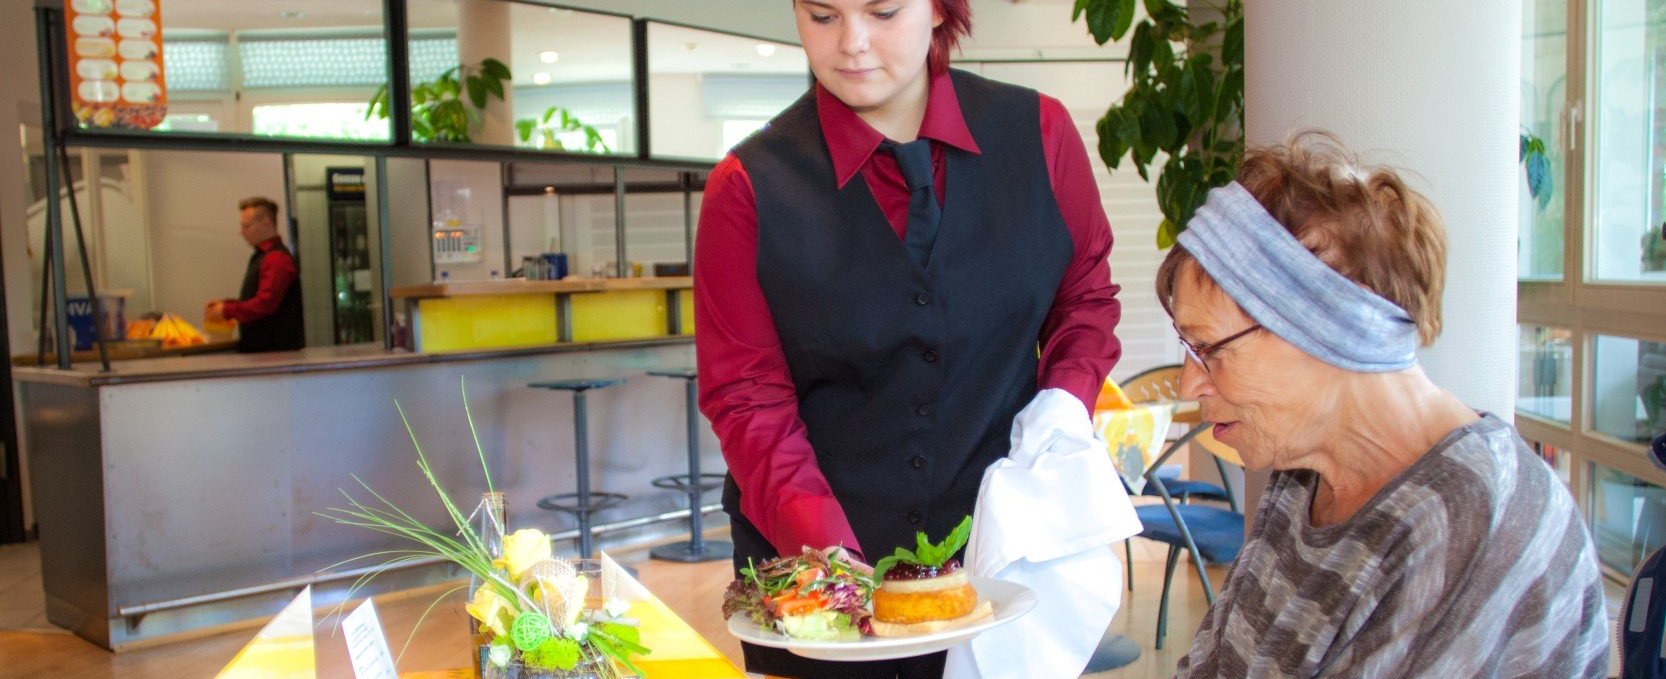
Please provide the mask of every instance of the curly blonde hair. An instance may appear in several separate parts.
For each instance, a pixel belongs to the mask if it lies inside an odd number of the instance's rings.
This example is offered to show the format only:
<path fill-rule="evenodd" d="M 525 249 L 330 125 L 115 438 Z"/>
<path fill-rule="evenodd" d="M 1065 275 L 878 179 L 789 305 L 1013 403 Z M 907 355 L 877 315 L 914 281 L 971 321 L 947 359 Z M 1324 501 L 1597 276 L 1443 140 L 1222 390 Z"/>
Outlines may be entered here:
<path fill-rule="evenodd" d="M 1428 346 L 1439 335 L 1447 247 L 1443 220 L 1426 196 L 1408 187 L 1398 172 L 1390 167 L 1365 165 L 1331 133 L 1307 130 L 1278 145 L 1248 148 L 1236 178 L 1278 222 L 1320 259 L 1352 281 L 1401 306 L 1416 324 L 1422 345 Z M 1194 257 L 1181 246 L 1174 246 L 1160 265 L 1156 279 L 1157 293 L 1165 309 L 1169 309 L 1181 268 L 1198 266 Z"/>

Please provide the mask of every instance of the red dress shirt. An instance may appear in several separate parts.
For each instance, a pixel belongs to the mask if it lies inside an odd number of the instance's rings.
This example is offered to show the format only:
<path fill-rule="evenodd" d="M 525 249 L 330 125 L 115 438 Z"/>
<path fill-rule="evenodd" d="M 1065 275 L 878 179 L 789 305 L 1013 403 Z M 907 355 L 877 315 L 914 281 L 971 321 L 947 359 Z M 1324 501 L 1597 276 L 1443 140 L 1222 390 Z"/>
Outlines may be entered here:
<path fill-rule="evenodd" d="M 282 300 L 290 283 L 298 276 L 298 268 L 292 255 L 282 247 L 281 237 L 274 237 L 258 244 L 255 248 L 267 254 L 260 260 L 258 289 L 254 297 L 247 300 L 224 300 L 222 315 L 227 319 L 242 322 L 246 322 L 266 317 L 274 313 Z"/>
<path fill-rule="evenodd" d="M 697 235 L 694 293 L 700 410 L 710 419 L 741 494 L 741 512 L 781 554 L 797 554 L 803 546 L 862 549 L 819 467 L 798 413 L 796 393 L 756 271 L 757 217 L 754 191 L 741 161 L 731 153 L 717 165 L 707 182 Z M 1080 398 L 1091 412 L 1103 382 L 1121 352 L 1113 331 L 1121 313 L 1107 263 L 1112 239 L 1083 142 L 1062 103 L 1043 94 L 1039 98 L 1041 135 L 1051 186 L 1075 248 L 1041 332 L 1038 386 L 1063 389 Z M 859 172 L 900 239 L 906 232 L 910 193 L 892 154 L 874 152 L 885 138 L 836 97 L 816 85 L 817 111 L 840 188 Z M 936 196 L 944 200 L 943 144 L 974 154 L 981 153 L 967 126 L 947 72 L 932 76 L 920 137 L 931 139 Z"/>

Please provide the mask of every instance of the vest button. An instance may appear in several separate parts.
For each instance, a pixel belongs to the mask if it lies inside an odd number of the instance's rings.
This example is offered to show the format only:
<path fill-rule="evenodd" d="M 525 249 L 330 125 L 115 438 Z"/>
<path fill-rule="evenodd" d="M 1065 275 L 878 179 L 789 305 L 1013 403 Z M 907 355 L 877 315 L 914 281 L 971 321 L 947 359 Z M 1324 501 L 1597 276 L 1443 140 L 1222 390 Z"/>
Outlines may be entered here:
<path fill-rule="evenodd" d="M 916 413 L 921 416 L 929 416 L 933 411 L 933 406 L 930 404 L 922 404 L 916 408 Z"/>
<path fill-rule="evenodd" d="M 915 303 L 921 306 L 925 306 L 929 304 L 931 300 L 931 294 L 924 292 L 919 292 L 914 298 Z"/>
<path fill-rule="evenodd" d="M 909 511 L 907 518 L 911 524 L 918 524 L 922 522 L 923 516 L 921 512 L 917 510 Z"/>
<path fill-rule="evenodd" d="M 938 353 L 933 350 L 927 350 L 922 354 L 922 358 L 925 362 L 934 363 L 939 359 Z"/>
<path fill-rule="evenodd" d="M 926 463 L 924 456 L 916 456 L 910 460 L 911 466 L 915 469 L 923 469 Z"/>

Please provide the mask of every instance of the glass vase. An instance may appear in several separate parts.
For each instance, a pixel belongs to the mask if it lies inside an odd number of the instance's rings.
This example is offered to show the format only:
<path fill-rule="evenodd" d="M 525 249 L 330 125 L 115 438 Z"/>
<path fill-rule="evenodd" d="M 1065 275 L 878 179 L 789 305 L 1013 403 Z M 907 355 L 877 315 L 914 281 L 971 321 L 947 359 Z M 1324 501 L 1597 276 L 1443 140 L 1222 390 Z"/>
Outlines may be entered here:
<path fill-rule="evenodd" d="M 479 504 L 471 516 L 474 521 L 474 529 L 491 560 L 502 557 L 505 534 L 506 508 L 506 495 L 502 492 L 483 493 Z M 486 675 L 482 668 L 487 665 L 488 644 L 490 639 L 478 620 L 468 615 L 469 629 L 476 655 L 470 664 L 475 679 L 481 679 Z M 483 582 L 479 577 L 471 574 L 467 596 L 471 598 Z"/>

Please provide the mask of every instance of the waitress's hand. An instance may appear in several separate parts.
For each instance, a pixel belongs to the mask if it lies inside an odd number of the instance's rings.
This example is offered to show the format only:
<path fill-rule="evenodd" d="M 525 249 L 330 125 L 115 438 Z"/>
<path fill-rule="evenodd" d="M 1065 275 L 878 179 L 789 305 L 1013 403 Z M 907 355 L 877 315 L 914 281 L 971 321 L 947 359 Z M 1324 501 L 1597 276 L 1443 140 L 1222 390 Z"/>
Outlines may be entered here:
<path fill-rule="evenodd" d="M 208 302 L 205 306 L 204 315 L 205 320 L 210 322 L 221 323 L 226 321 L 223 312 L 225 302 L 222 300 Z"/>

